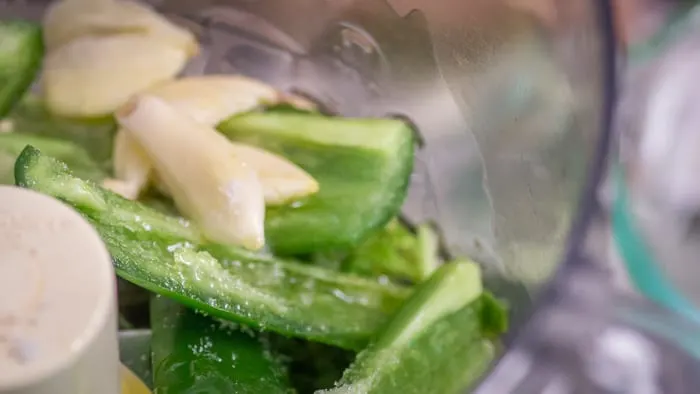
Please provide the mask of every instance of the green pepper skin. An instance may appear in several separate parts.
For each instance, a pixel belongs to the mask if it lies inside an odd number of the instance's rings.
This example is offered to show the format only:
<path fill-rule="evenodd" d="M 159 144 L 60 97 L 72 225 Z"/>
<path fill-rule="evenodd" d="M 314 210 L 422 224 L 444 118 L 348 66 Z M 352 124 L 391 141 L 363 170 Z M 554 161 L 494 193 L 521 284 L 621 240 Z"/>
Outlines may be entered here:
<path fill-rule="evenodd" d="M 486 370 L 495 355 L 493 344 L 484 336 L 481 318 L 486 315 L 495 316 L 495 312 L 483 312 L 484 307 L 491 308 L 495 305 L 491 303 L 484 304 L 481 299 L 482 293 L 479 270 L 471 263 L 449 263 L 439 268 L 430 279 L 419 286 L 414 293 L 368 348 L 359 353 L 355 361 L 345 372 L 337 387 L 317 394 L 341 394 L 345 393 L 380 394 L 454 394 L 468 387 Z M 490 332 L 495 326 L 492 319 L 487 323 Z"/>
<path fill-rule="evenodd" d="M 96 181 L 100 181 L 106 177 L 106 173 L 100 170 L 98 165 L 83 148 L 69 141 L 51 138 L 28 135 L 13 132 L 8 133 L 0 133 L 0 184 L 14 184 L 14 165 L 17 158 L 22 151 L 27 145 L 31 145 L 66 163 L 71 170 L 79 177 Z"/>
<path fill-rule="evenodd" d="M 371 279 L 335 272 L 292 261 L 285 261 L 233 247 L 201 244 L 200 232 L 195 226 L 180 218 L 168 216 L 136 202 L 127 200 L 92 183 L 73 176 L 64 164 L 29 146 L 20 155 L 14 168 L 17 185 L 36 190 L 64 201 L 82 213 L 98 231 L 113 257 L 116 272 L 122 278 L 146 289 L 175 299 L 189 307 L 202 310 L 213 316 L 290 336 L 303 338 L 354 350 L 361 349 L 398 308 L 409 293 L 408 288 L 382 284 Z"/>
<path fill-rule="evenodd" d="M 156 394 L 229 394 L 233 393 L 248 394 L 286 394 L 293 393 L 285 367 L 279 357 L 275 355 L 269 347 L 265 338 L 249 329 L 225 324 L 188 309 L 169 299 L 156 295 L 151 302 L 152 354 L 154 390 Z"/>
<path fill-rule="evenodd" d="M 39 71 L 44 51 L 41 26 L 30 22 L 16 20 L 18 21 L 0 21 L 0 119 L 5 117 L 28 89 Z"/>
<path fill-rule="evenodd" d="M 271 207 L 266 212 L 266 236 L 268 243 L 277 255 L 295 255 L 333 249 L 351 249 L 398 214 L 406 195 L 414 157 L 414 138 L 412 129 L 402 121 L 391 119 L 360 119 L 336 118 L 315 114 L 273 111 L 269 112 L 252 112 L 235 116 L 221 123 L 217 128 L 230 139 L 260 147 L 289 159 L 312 175 L 320 183 L 319 193 L 287 206 Z"/>

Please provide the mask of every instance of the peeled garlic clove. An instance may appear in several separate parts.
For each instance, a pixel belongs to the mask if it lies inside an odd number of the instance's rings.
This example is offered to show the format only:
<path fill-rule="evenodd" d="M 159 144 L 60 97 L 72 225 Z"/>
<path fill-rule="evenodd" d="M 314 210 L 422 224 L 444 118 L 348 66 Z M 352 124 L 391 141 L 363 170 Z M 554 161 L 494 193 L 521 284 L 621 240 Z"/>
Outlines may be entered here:
<path fill-rule="evenodd" d="M 181 113 L 189 115 L 203 124 L 213 126 L 233 115 L 252 110 L 261 105 L 284 101 L 303 108 L 312 108 L 313 104 L 301 98 L 281 93 L 270 86 L 259 81 L 241 76 L 221 75 L 206 75 L 168 81 L 148 89 L 147 93 L 162 99 Z M 267 205 L 279 204 L 314 193 L 318 190 L 318 184 L 304 171 L 285 159 L 256 148 L 243 146 L 240 153 L 250 159 L 249 166 L 259 172 Z M 169 195 L 168 189 L 151 170 L 152 166 L 148 158 L 138 152 L 139 148 L 125 132 L 120 131 L 117 135 L 113 157 L 115 162 L 115 173 L 119 179 L 123 179 L 136 184 L 140 191 L 145 187 L 150 173 L 156 186 L 162 193 Z"/>
<path fill-rule="evenodd" d="M 221 76 L 211 75 L 205 76 L 191 77 L 168 81 L 157 85 L 147 91 L 149 95 L 156 96 L 164 100 L 182 114 L 186 114 L 205 125 L 213 126 L 234 114 L 251 110 L 265 102 L 275 100 L 279 95 L 275 89 L 261 82 L 240 76 Z M 152 172 L 152 165 L 148 157 L 128 133 L 121 130 L 117 134 L 113 153 L 115 172 L 117 178 L 127 181 L 135 186 L 139 192 L 145 188 L 148 182 L 149 176 L 155 176 Z M 155 179 L 157 188 L 165 194 L 169 195 L 167 188 L 159 179 Z"/>
<path fill-rule="evenodd" d="M 166 82 L 149 89 L 147 93 L 163 99 L 169 104 L 204 124 L 213 126 L 235 114 L 252 110 L 266 103 L 275 101 L 281 96 L 273 87 L 252 79 L 240 76 L 209 75 L 183 78 Z"/>
<path fill-rule="evenodd" d="M 152 171 L 152 166 L 151 161 L 147 155 L 141 147 L 127 131 L 121 129 L 117 131 L 114 142 L 113 159 L 114 173 L 117 178 L 130 185 L 131 191 L 133 198 L 128 197 L 126 198 L 134 199 L 140 195 L 147 185 Z"/>
<path fill-rule="evenodd" d="M 198 51 L 198 43 L 196 37 L 189 31 L 171 22 L 166 18 L 160 15 L 147 5 L 132 1 L 95 0 L 87 1 L 64 0 L 52 3 L 44 16 L 43 25 L 45 45 L 50 52 L 78 38 L 89 36 L 106 36 L 116 34 L 131 33 L 147 35 L 165 44 L 182 50 L 189 56 L 195 55 Z"/>
<path fill-rule="evenodd" d="M 185 52 L 177 48 L 165 45 L 157 40 L 134 34 L 103 37 L 81 37 L 48 54 L 45 60 L 44 71 L 42 81 L 46 104 L 51 111 L 60 115 L 78 117 L 94 117 L 108 115 L 125 103 L 133 94 L 140 92 L 160 82 L 173 78 L 184 67 L 186 60 Z"/>
<path fill-rule="evenodd" d="M 235 143 L 231 143 L 232 154 L 245 162 L 255 171 L 262 185 L 266 205 L 281 205 L 318 192 L 319 188 L 318 182 L 304 170 L 288 160 L 271 152 L 252 146 Z"/>
<path fill-rule="evenodd" d="M 236 244 L 255 250 L 264 246 L 264 199 L 261 185 L 255 173 L 242 161 L 231 153 L 229 141 L 214 129 L 200 123 L 188 116 L 180 113 L 161 99 L 154 96 L 143 95 L 134 98 L 116 112 L 117 121 L 146 152 L 159 176 L 170 191 L 177 207 L 188 217 L 200 225 L 206 236 L 213 242 Z"/>
<path fill-rule="evenodd" d="M 293 163 L 284 158 L 260 148 L 243 144 L 231 143 L 232 154 L 247 164 L 257 175 L 261 183 L 266 205 L 282 205 L 318 192 L 319 184 L 311 175 Z M 168 188 L 155 173 L 152 180 L 156 188 L 164 195 L 170 195 Z"/>

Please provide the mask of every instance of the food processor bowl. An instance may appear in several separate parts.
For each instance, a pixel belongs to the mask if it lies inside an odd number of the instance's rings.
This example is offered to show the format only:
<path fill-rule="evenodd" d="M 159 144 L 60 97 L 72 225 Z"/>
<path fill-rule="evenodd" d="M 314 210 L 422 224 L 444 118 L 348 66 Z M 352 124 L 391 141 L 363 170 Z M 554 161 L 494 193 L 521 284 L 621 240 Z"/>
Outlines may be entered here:
<path fill-rule="evenodd" d="M 410 223 L 433 222 L 442 234 L 444 254 L 456 257 L 467 256 L 483 264 L 487 287 L 510 304 L 513 332 L 517 332 L 535 308 L 534 298 L 554 277 L 568 246 L 582 242 L 588 208 L 593 198 L 607 144 L 607 124 L 609 115 L 612 61 L 610 18 L 607 1 L 581 0 L 335 0 L 160 0 L 151 2 L 164 15 L 196 32 L 203 49 L 187 68 L 184 74 L 238 73 L 263 80 L 280 89 L 301 94 L 321 104 L 325 111 L 352 117 L 399 117 L 412 123 L 420 143 L 403 215 Z M 0 14 L 40 19 L 48 0 L 0 1 Z M 147 332 L 126 335 L 143 338 Z"/>

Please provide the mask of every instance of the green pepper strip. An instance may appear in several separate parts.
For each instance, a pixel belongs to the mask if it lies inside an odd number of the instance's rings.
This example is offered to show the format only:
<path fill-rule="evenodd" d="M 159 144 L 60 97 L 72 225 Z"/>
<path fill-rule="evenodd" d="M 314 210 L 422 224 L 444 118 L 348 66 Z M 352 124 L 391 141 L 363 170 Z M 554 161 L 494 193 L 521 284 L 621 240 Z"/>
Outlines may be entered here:
<path fill-rule="evenodd" d="M 328 117 L 322 115 L 273 111 L 269 112 L 252 112 L 232 117 L 219 125 L 218 129 L 230 139 L 260 147 L 285 157 L 305 170 L 319 182 L 320 190 L 314 195 L 290 205 L 269 208 L 266 213 L 266 236 L 268 244 L 276 254 L 293 255 L 315 252 L 321 250 L 353 248 L 397 215 L 406 195 L 413 164 L 414 138 L 412 129 L 402 121 L 391 119 L 355 119 Z"/>
<path fill-rule="evenodd" d="M 349 256 L 343 261 L 343 270 L 365 276 L 373 277 L 382 275 L 409 280 L 415 283 L 420 283 L 429 277 L 439 264 L 439 245 L 437 236 L 430 225 L 422 225 L 417 228 L 415 234 L 398 220 L 394 219 L 383 229 L 372 235 L 358 247 L 350 252 Z"/>
<path fill-rule="evenodd" d="M 113 257 L 118 276 L 146 289 L 175 299 L 188 306 L 202 310 L 214 316 L 291 336 L 295 336 L 355 350 L 363 348 L 371 337 L 398 308 L 410 291 L 406 288 L 378 283 L 370 279 L 330 271 L 320 268 L 253 253 L 236 247 L 200 244 L 199 229 L 182 219 L 165 215 L 136 202 L 127 200 L 92 183 L 73 176 L 64 164 L 28 146 L 19 157 L 14 171 L 18 186 L 30 188 L 59 199 L 71 205 L 84 215 L 98 231 Z"/>
<path fill-rule="evenodd" d="M 151 315 L 154 388 L 158 394 L 193 394 L 197 393 L 220 394 L 238 393 L 243 394 L 286 394 L 292 392 L 285 367 L 278 356 L 273 353 L 264 337 L 243 326 L 218 321 L 186 308 L 171 300 L 160 296 L 155 296 L 151 302 Z"/>
<path fill-rule="evenodd" d="M 418 287 L 412 296 L 370 346 L 359 354 L 336 388 L 318 393 L 323 394 L 359 393 L 368 394 L 445 394 L 456 393 L 473 383 L 486 369 L 494 356 L 493 344 L 485 337 L 503 322 L 503 318 L 494 318 L 495 314 L 505 315 L 505 311 L 488 297 L 483 302 L 479 267 L 472 263 L 451 263 L 442 266 L 428 280 Z M 498 310 L 485 312 L 483 308 L 494 308 Z"/>

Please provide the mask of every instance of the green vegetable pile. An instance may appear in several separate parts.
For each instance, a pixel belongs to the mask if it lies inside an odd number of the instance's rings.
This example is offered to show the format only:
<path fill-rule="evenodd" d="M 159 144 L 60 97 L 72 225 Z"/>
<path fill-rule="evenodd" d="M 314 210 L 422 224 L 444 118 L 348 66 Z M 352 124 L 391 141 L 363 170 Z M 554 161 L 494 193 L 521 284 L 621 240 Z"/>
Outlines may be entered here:
<path fill-rule="evenodd" d="M 482 287 L 480 268 L 469 260 L 443 261 L 438 251 L 439 238 L 428 224 L 410 228 L 399 217 L 413 165 L 414 136 L 410 127 L 395 119 L 345 119 L 312 112 L 270 107 L 238 114 L 218 124 L 217 130 L 232 141 L 246 143 L 280 155 L 309 173 L 320 184 L 319 192 L 294 203 L 270 208 L 265 216 L 266 250 L 250 251 L 239 246 L 209 243 L 197 224 L 181 217 L 169 198 L 154 191 L 133 202 L 102 187 L 100 182 L 112 174 L 110 155 L 116 125 L 112 118 L 84 120 L 62 118 L 47 111 L 41 100 L 25 94 L 39 67 L 42 51 L 40 27 L 24 22 L 0 22 L 0 117 L 12 127 L 0 134 L 0 183 L 32 189 L 61 200 L 76 209 L 98 231 L 111 254 L 118 277 L 150 293 L 150 326 L 152 330 L 153 384 L 156 393 L 277 393 L 448 394 L 462 392 L 480 377 L 494 357 L 495 343 L 508 326 L 505 307 Z"/>

